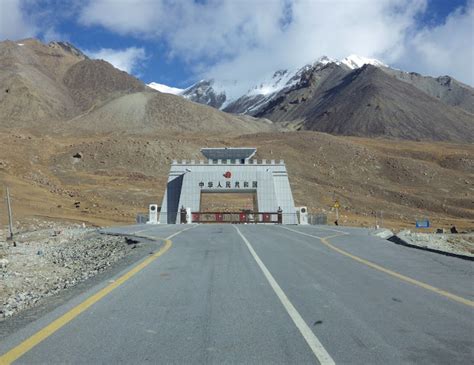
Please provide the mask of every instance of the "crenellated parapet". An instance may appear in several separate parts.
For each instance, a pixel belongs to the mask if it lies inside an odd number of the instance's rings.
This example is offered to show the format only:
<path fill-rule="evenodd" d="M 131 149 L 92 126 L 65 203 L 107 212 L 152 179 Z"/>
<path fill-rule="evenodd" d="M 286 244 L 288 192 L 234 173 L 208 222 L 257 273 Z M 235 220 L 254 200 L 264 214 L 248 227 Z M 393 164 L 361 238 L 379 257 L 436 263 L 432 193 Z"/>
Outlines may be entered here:
<path fill-rule="evenodd" d="M 172 160 L 172 165 L 180 165 L 184 166 L 195 165 L 285 165 L 284 160 L 273 160 L 275 159 L 270 160 L 264 159 L 260 160 L 254 159 L 247 159 L 243 160 L 239 159 L 210 159 L 208 160 Z"/>

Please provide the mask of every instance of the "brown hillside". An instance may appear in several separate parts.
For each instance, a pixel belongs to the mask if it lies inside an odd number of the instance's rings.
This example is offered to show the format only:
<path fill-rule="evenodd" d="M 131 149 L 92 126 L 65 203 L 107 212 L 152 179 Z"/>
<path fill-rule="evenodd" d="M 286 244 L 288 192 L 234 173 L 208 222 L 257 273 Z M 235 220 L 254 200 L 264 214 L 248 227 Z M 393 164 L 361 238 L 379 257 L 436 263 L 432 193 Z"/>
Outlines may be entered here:
<path fill-rule="evenodd" d="M 208 131 L 212 133 L 219 131 L 223 133 L 239 134 L 275 130 L 271 122 L 246 116 L 235 116 L 222 112 L 210 107 L 188 101 L 178 96 L 151 91 L 123 95 L 107 102 L 103 105 L 64 123 L 59 129 L 65 134 L 80 134 L 90 135 L 91 133 L 118 132 L 126 134 L 143 134 L 154 133 L 158 131 L 167 132 L 197 132 Z"/>
<path fill-rule="evenodd" d="M 84 59 L 83 55 L 70 52 L 57 43 L 45 45 L 35 40 L 28 39 L 16 42 L 6 41 L 0 43 L 0 126 L 23 127 L 33 124 L 41 125 L 44 120 L 57 120 L 73 116 L 76 112 L 73 101 L 66 88 L 61 81 L 64 74 L 68 68 Z"/>
<path fill-rule="evenodd" d="M 105 61 L 89 59 L 71 44 L 62 42 L 53 42 L 45 44 L 33 39 L 14 42 L 8 41 L 0 42 L 0 128 L 15 128 L 26 129 L 38 135 L 55 133 L 72 135 L 77 133 L 106 132 L 116 132 L 136 134 L 163 131 L 202 131 L 232 133 L 234 134 L 273 130 L 272 123 L 245 116 L 234 116 L 170 95 L 160 93 L 149 88 L 136 78 L 115 68 Z"/>
<path fill-rule="evenodd" d="M 95 60 L 85 59 L 75 64 L 69 68 L 64 77 L 64 84 L 68 89 L 76 105 L 79 109 L 84 111 L 89 109 L 95 105 L 99 105 L 104 102 L 120 95 L 143 91 L 147 88 L 141 81 L 126 73 L 115 68 L 107 62 L 100 60 Z"/>
<path fill-rule="evenodd" d="M 257 146 L 258 158 L 285 159 L 297 205 L 308 205 L 311 212 L 325 212 L 333 219 L 332 203 L 335 197 L 341 202 L 341 221 L 345 224 L 374 225 L 373 211 L 382 211 L 386 225 L 390 227 L 411 226 L 416 218 L 429 217 L 436 226 L 448 228 L 451 223 L 463 228 L 474 228 L 474 209 L 472 203 L 474 195 L 474 147 L 470 145 L 438 143 L 404 142 L 386 140 L 340 137 L 314 132 L 266 133 L 229 137 L 208 134 L 164 133 L 141 136 L 99 135 L 88 137 L 38 137 L 24 133 L 1 132 L 0 137 L 0 178 L 11 187 L 14 200 L 14 211 L 18 218 L 36 216 L 71 219 L 99 224 L 132 223 L 136 213 L 145 211 L 149 202 L 161 203 L 171 159 L 201 159 L 199 149 L 204 146 Z"/>

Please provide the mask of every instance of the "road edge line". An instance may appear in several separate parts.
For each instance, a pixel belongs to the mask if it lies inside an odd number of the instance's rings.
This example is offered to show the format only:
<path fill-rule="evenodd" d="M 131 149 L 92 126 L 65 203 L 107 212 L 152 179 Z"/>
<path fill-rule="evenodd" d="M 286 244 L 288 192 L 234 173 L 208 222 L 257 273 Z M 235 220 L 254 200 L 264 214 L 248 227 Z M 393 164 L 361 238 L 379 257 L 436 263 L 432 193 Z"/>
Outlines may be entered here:
<path fill-rule="evenodd" d="M 235 228 L 246 245 L 249 251 L 282 304 L 290 317 L 307 343 L 313 353 L 321 365 L 331 365 L 336 363 L 325 349 L 319 340 L 290 301 L 270 272 L 266 267 L 257 254 L 250 243 L 237 227 L 233 226 Z"/>
<path fill-rule="evenodd" d="M 164 241 L 164 246 L 159 249 L 159 251 L 150 256 L 145 259 L 114 281 L 86 299 L 26 339 L 0 356 L 0 365 L 6 365 L 10 364 L 18 359 L 57 331 L 82 313 L 86 310 L 146 267 L 169 250 L 172 245 L 172 241 L 170 239 L 183 232 L 194 227 L 194 226 L 182 230 L 171 235 L 166 238 L 150 237 L 143 237 L 145 238 Z"/>

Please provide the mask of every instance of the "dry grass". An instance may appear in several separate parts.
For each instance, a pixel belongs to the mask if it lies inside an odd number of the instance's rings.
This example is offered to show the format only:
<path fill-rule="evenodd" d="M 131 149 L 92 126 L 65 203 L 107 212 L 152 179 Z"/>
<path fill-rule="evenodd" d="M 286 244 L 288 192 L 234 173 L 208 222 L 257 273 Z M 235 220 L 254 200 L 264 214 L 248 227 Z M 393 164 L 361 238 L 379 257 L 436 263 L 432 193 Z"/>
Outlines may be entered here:
<path fill-rule="evenodd" d="M 310 212 L 325 212 L 333 221 L 334 215 L 331 206 L 335 197 L 341 202 L 341 223 L 350 225 L 373 226 L 375 222 L 373 211 L 383 211 L 385 226 L 396 229 L 412 227 L 416 218 L 429 217 L 435 227 L 447 228 L 454 224 L 460 229 L 473 229 L 474 211 L 472 205 L 474 188 L 473 167 L 474 146 L 462 144 L 403 142 L 391 140 L 338 137 L 312 132 L 264 133 L 234 137 L 230 136 L 179 133 L 153 134 L 142 136 L 98 135 L 94 137 L 43 137 L 23 132 L 0 131 L 0 178 L 3 185 L 8 184 L 11 188 L 15 218 L 20 219 L 34 217 L 85 222 L 97 225 L 105 225 L 133 223 L 136 213 L 146 211 L 147 204 L 154 202 L 161 203 L 171 159 L 201 159 L 199 148 L 206 146 L 257 146 L 259 159 L 286 159 L 296 205 L 308 205 Z M 2 214 L 3 225 L 6 217 Z"/>

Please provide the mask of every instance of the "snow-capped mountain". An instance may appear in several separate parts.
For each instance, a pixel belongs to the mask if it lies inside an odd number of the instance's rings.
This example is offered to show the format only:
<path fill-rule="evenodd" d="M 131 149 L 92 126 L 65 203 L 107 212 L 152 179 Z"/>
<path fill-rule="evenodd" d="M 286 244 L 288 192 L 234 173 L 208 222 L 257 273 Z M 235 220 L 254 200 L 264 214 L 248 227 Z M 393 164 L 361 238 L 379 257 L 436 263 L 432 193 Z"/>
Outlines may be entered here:
<path fill-rule="evenodd" d="M 311 63 L 295 69 L 282 69 L 263 77 L 259 82 L 247 89 L 246 93 L 238 92 L 244 88 L 238 80 L 225 83 L 218 80 L 202 80 L 183 91 L 180 95 L 190 100 L 215 107 L 228 112 L 257 115 L 261 107 L 269 102 L 278 94 L 284 90 L 288 90 L 300 86 L 306 83 L 309 73 L 323 68 L 330 64 L 336 65 L 346 69 L 348 71 L 360 68 L 366 64 L 373 65 L 377 67 L 389 67 L 382 62 L 378 60 L 355 55 L 351 55 L 341 60 L 337 60 L 324 56 Z"/>
<path fill-rule="evenodd" d="M 184 90 L 184 89 L 177 88 L 154 82 L 152 82 L 146 85 L 152 88 L 163 93 L 167 93 L 176 95 L 180 95 Z"/>
<path fill-rule="evenodd" d="M 181 94 L 184 97 L 195 102 L 202 104 L 208 105 L 218 109 L 221 109 L 224 104 L 226 100 L 226 96 L 225 92 L 217 90 L 214 80 L 202 80 L 184 90 Z"/>
<path fill-rule="evenodd" d="M 415 98 L 420 100 L 427 96 L 434 99 L 433 109 L 439 108 L 438 115 L 445 115 L 445 120 L 451 119 L 464 120 L 471 118 L 474 111 L 474 93 L 472 88 L 446 76 L 435 78 L 402 71 L 391 68 L 379 60 L 351 55 L 341 60 L 336 60 L 324 56 L 311 63 L 295 69 L 281 69 L 263 77 L 251 87 L 246 87 L 240 81 L 224 82 L 220 80 L 202 80 L 182 91 L 180 95 L 192 101 L 208 105 L 230 113 L 250 115 L 254 117 L 265 118 L 277 123 L 291 124 L 296 128 L 320 130 L 341 133 L 346 126 L 339 126 L 340 130 L 335 132 L 331 130 L 335 124 L 321 126 L 317 123 L 335 123 L 341 120 L 345 120 L 346 116 L 359 114 L 361 126 L 368 117 L 380 114 L 377 123 L 388 125 L 392 120 L 380 121 L 390 112 L 385 110 L 386 114 L 381 114 L 380 101 L 373 101 L 370 95 L 380 94 L 380 98 L 385 98 L 397 87 L 401 91 L 390 96 L 394 98 L 390 111 L 395 115 L 401 115 L 411 108 L 413 115 L 425 114 L 427 119 L 433 118 L 427 110 L 418 109 L 421 105 L 410 105 Z M 366 108 L 358 110 L 352 109 L 360 106 L 360 99 L 368 98 L 362 102 Z M 459 116 L 457 110 L 448 111 L 443 109 L 450 106 L 461 110 Z M 342 104 L 346 105 L 346 113 L 342 116 L 340 110 Z M 392 110 L 395 105 L 405 105 L 402 109 Z M 379 109 L 369 110 L 374 104 Z M 406 99 L 406 95 L 412 95 L 412 99 Z M 461 112 L 471 113 L 468 117 Z M 339 98 L 344 94 L 345 98 Z"/>
<path fill-rule="evenodd" d="M 366 64 L 370 64 L 379 67 L 389 67 L 380 61 L 355 55 L 351 55 L 339 61 L 325 56 L 321 57 L 314 62 L 305 66 L 291 70 L 286 69 L 277 71 L 263 78 L 244 93 L 237 91 L 242 90 L 242 86 L 238 80 L 225 83 L 219 80 L 202 80 L 185 89 L 181 89 L 153 82 L 147 85 L 159 91 L 182 96 L 192 101 L 199 103 L 208 105 L 222 110 L 243 113 L 252 112 L 256 110 L 258 106 L 265 102 L 282 90 L 290 88 L 301 82 L 301 77 L 310 70 L 318 67 L 320 68 L 331 63 L 353 70 L 361 67 Z M 248 104 L 251 98 L 257 103 L 254 105 L 249 104 L 246 108 L 237 108 L 236 101 L 246 100 Z"/>

